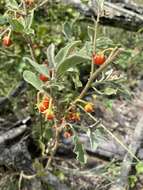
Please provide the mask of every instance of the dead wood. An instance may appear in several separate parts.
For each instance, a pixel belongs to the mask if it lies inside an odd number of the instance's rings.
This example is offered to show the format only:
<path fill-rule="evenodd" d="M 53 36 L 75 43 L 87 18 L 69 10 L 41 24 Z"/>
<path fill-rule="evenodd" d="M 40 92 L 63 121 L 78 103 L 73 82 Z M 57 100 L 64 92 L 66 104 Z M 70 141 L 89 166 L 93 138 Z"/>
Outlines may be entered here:
<path fill-rule="evenodd" d="M 142 17 L 143 10 L 143 6 L 137 4 L 129 1 L 125 1 L 119 0 L 121 1 L 105 1 L 104 6 L 104 14 L 101 16 L 100 21 L 101 24 L 121 28 L 132 31 L 137 31 L 143 27 L 143 15 Z M 83 3 L 79 0 L 59 0 L 56 2 L 61 2 L 72 5 L 75 8 L 83 14 L 87 18 L 92 17 L 96 18 L 96 5 L 94 5 L 95 0 L 90 1 L 90 2 L 88 5 Z"/>

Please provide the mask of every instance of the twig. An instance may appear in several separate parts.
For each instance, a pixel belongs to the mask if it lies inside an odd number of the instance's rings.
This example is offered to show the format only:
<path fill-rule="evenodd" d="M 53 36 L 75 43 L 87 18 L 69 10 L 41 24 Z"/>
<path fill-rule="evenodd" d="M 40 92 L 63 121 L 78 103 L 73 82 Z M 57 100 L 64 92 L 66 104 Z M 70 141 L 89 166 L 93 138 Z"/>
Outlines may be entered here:
<path fill-rule="evenodd" d="M 22 170 L 19 177 L 18 186 L 19 190 L 21 190 L 21 185 L 23 176 L 23 172 Z"/>
<path fill-rule="evenodd" d="M 25 40 L 27 40 L 28 48 L 29 46 L 31 56 L 34 62 L 38 62 L 36 61 L 36 57 L 35 52 L 33 47 L 31 38 L 30 37 Z"/>
<path fill-rule="evenodd" d="M 32 175 L 25 175 L 23 171 L 21 171 L 19 178 L 18 185 L 18 189 L 21 190 L 21 186 L 22 180 L 23 178 L 29 180 L 30 180 L 36 177 L 36 174 Z"/>
<path fill-rule="evenodd" d="M 36 9 L 41 7 L 47 3 L 49 2 L 49 0 L 45 0 L 40 3 L 38 4 L 40 5 L 37 5 Z"/>
<path fill-rule="evenodd" d="M 56 129 L 55 143 L 55 144 L 52 150 L 51 149 L 52 152 L 48 160 L 47 164 L 45 168 L 48 169 L 55 154 L 58 147 L 59 141 L 59 137 L 60 133 L 58 129 Z"/>
<path fill-rule="evenodd" d="M 55 142 L 54 146 L 51 151 L 51 154 L 48 160 L 47 164 L 45 168 L 48 169 L 51 163 L 56 152 L 59 145 L 59 141 L 61 132 L 65 125 L 60 124 L 62 125 L 57 128 L 56 129 L 55 134 L 56 132 L 55 137 Z"/>
<path fill-rule="evenodd" d="M 96 49 L 96 45 L 97 31 L 98 25 L 100 16 L 98 12 L 96 23 L 95 21 L 95 29 L 94 33 L 93 46 L 93 54 L 95 54 Z M 91 69 L 90 76 L 92 76 L 94 72 L 94 69 L 93 58 L 91 64 Z"/>

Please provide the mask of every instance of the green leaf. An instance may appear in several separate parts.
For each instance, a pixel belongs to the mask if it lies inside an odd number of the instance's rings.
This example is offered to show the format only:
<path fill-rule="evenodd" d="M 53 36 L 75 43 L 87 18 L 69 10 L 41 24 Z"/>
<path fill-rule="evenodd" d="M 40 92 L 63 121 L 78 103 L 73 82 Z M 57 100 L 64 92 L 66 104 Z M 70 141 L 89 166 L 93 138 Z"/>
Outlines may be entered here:
<path fill-rule="evenodd" d="M 131 59 L 132 55 L 132 51 L 130 50 L 125 50 L 127 51 L 123 51 L 123 52 L 115 62 L 115 64 L 121 67 L 121 69 L 127 69 L 129 65 L 127 64 L 131 61 L 128 61 Z"/>
<path fill-rule="evenodd" d="M 90 140 L 91 149 L 95 151 L 97 149 L 98 145 L 97 135 L 96 132 L 93 132 L 89 129 L 88 128 L 87 134 Z"/>
<path fill-rule="evenodd" d="M 48 126 L 48 123 L 45 127 L 44 131 L 43 129 L 43 134 L 41 138 L 42 139 L 46 141 L 47 143 L 52 137 L 53 139 L 53 135 L 51 127 Z"/>
<path fill-rule="evenodd" d="M 82 86 L 82 82 L 80 80 L 80 74 L 78 69 L 76 68 L 71 68 L 69 69 L 68 70 L 69 74 L 70 72 L 70 76 L 75 86 L 75 88 L 83 87 Z"/>
<path fill-rule="evenodd" d="M 7 24 L 8 20 L 6 16 L 0 15 L 0 25 L 2 25 Z"/>
<path fill-rule="evenodd" d="M 141 161 L 137 163 L 136 168 L 137 174 L 139 174 L 143 173 L 143 161 L 142 163 Z"/>
<path fill-rule="evenodd" d="M 16 0 L 6 0 L 6 5 L 11 8 L 14 9 L 18 9 L 18 7 L 19 9 L 18 4 Z"/>
<path fill-rule="evenodd" d="M 29 15 L 27 16 L 25 21 L 26 23 L 26 28 L 29 29 L 30 29 L 33 21 L 34 14 L 34 10 L 33 10 L 29 13 L 31 14 L 27 14 Z"/>
<path fill-rule="evenodd" d="M 66 57 L 70 55 L 73 49 L 73 48 L 78 47 L 76 46 L 80 44 L 80 41 L 74 41 L 70 43 L 59 51 L 55 57 L 55 61 L 58 66 L 61 62 L 63 62 Z"/>
<path fill-rule="evenodd" d="M 37 176 L 40 177 L 46 176 L 46 174 L 44 170 L 44 168 L 42 164 L 42 162 L 41 164 L 38 160 L 35 160 L 34 164 L 33 162 L 33 166 L 36 171 Z M 39 141 L 39 145 L 42 151 L 45 151 L 44 148 L 45 150 L 45 146 L 44 143 L 40 142 Z M 44 155 L 44 154 L 45 153 L 41 154 Z"/>
<path fill-rule="evenodd" d="M 24 26 L 23 26 L 22 22 L 18 21 L 20 20 L 14 19 L 9 19 L 9 23 L 10 23 L 12 27 L 15 32 L 22 32 L 24 30 Z"/>
<path fill-rule="evenodd" d="M 79 138 L 75 135 L 73 139 L 75 145 L 74 150 L 74 151 L 77 156 L 77 160 L 79 160 L 81 164 L 83 164 L 87 162 L 87 159 L 85 151 L 83 146 L 79 140 Z"/>
<path fill-rule="evenodd" d="M 97 49 L 104 49 L 113 47 L 114 45 L 113 41 L 111 39 L 107 37 L 101 37 L 96 40 L 96 45 Z"/>
<path fill-rule="evenodd" d="M 80 54 L 85 55 L 91 57 L 91 56 L 93 52 L 93 46 L 92 42 L 88 41 L 86 41 L 84 45 L 79 51 Z"/>
<path fill-rule="evenodd" d="M 137 176 L 133 175 L 130 175 L 129 178 L 129 184 L 131 188 L 135 187 L 137 180 L 138 182 Z"/>
<path fill-rule="evenodd" d="M 25 70 L 27 71 L 24 71 L 23 76 L 24 80 L 28 82 L 29 83 L 38 90 L 42 90 L 42 88 L 43 82 L 38 79 L 38 78 L 33 72 L 29 71 Z"/>
<path fill-rule="evenodd" d="M 104 94 L 109 96 L 112 95 L 116 95 L 118 90 L 118 89 L 113 88 L 109 87 L 107 87 L 106 89 L 105 87 Z"/>
<path fill-rule="evenodd" d="M 55 62 L 55 56 L 54 51 L 55 53 L 55 48 L 54 44 L 52 44 L 48 47 L 47 52 L 47 57 L 49 65 L 50 69 L 51 68 L 55 67 L 56 63 Z"/>
<path fill-rule="evenodd" d="M 61 76 L 69 69 L 76 66 L 78 64 L 83 63 L 87 61 L 90 61 L 91 60 L 90 57 L 79 55 L 81 54 L 75 54 L 71 56 L 70 56 L 63 60 L 63 62 L 59 63 L 61 64 L 57 66 L 57 75 Z"/>
<path fill-rule="evenodd" d="M 65 22 L 64 25 L 63 30 L 64 28 L 63 32 L 65 36 L 68 40 L 72 38 L 72 28 L 70 23 L 69 22 Z"/>
<path fill-rule="evenodd" d="M 49 76 L 48 67 L 45 65 L 44 64 L 42 65 L 35 62 L 29 58 L 27 57 L 24 58 L 24 59 L 29 61 L 29 62 L 36 70 L 37 71 L 41 74 L 44 74 L 46 77 L 51 78 Z"/>

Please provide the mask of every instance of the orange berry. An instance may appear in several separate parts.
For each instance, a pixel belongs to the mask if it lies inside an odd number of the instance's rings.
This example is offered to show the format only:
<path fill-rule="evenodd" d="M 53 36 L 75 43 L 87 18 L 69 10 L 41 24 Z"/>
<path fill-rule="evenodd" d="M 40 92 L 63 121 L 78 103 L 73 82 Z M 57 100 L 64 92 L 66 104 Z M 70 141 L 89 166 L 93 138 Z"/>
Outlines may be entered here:
<path fill-rule="evenodd" d="M 40 80 L 44 82 L 48 81 L 48 77 L 42 74 L 40 74 L 39 77 Z"/>
<path fill-rule="evenodd" d="M 70 112 L 69 112 L 66 118 L 67 120 L 72 121 L 73 121 L 74 115 L 74 113 Z"/>
<path fill-rule="evenodd" d="M 76 113 L 75 114 L 75 121 L 80 121 L 80 113 L 78 112 Z"/>
<path fill-rule="evenodd" d="M 47 108 L 49 107 L 49 100 L 50 102 L 49 97 L 45 97 L 42 102 L 43 106 Z"/>
<path fill-rule="evenodd" d="M 94 54 L 93 57 L 93 64 L 98 65 L 102 65 L 105 61 L 106 59 L 103 53 L 99 53 L 101 54 Z"/>
<path fill-rule="evenodd" d="M 77 113 L 70 112 L 67 117 L 68 120 L 73 122 L 80 121 L 80 113 L 76 112 Z"/>
<path fill-rule="evenodd" d="M 87 103 L 84 108 L 85 111 L 90 113 L 94 111 L 93 104 L 91 103 Z"/>
<path fill-rule="evenodd" d="M 45 114 L 45 118 L 50 121 L 51 119 L 51 121 L 54 120 L 55 116 L 53 111 L 51 110 L 47 110 L 47 112 Z"/>
<path fill-rule="evenodd" d="M 40 103 L 39 107 L 38 105 L 39 112 L 43 113 L 43 112 L 48 108 L 44 106 L 43 103 Z"/>
<path fill-rule="evenodd" d="M 4 36 L 2 42 L 3 46 L 9 47 L 12 43 L 12 42 L 9 36 Z"/>

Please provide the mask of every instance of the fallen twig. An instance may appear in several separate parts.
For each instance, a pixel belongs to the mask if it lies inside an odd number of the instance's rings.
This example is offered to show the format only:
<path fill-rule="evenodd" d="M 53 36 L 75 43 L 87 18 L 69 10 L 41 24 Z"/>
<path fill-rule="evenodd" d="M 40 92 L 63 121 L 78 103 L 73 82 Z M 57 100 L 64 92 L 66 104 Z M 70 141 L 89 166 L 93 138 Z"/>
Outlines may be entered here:
<path fill-rule="evenodd" d="M 120 175 L 114 185 L 112 186 L 110 190 L 126 190 L 128 187 L 128 176 L 132 166 L 133 160 L 133 156 L 131 154 L 127 153 L 124 158 L 121 169 L 120 174 Z M 132 152 L 135 155 L 139 149 L 141 145 L 143 138 L 143 116 L 142 116 L 137 124 L 133 134 L 133 137 L 130 145 L 129 148 Z"/>

